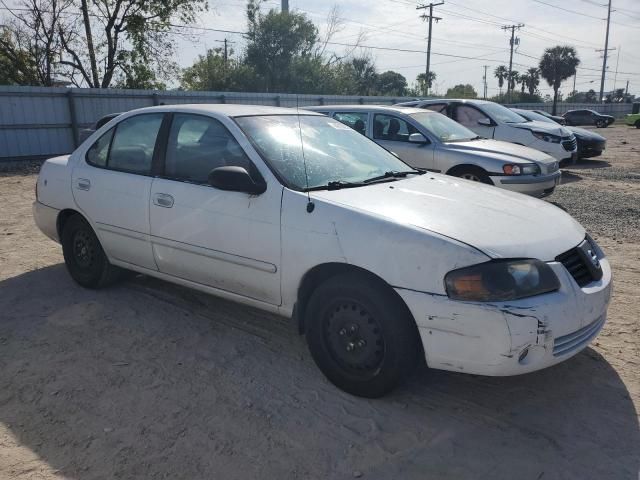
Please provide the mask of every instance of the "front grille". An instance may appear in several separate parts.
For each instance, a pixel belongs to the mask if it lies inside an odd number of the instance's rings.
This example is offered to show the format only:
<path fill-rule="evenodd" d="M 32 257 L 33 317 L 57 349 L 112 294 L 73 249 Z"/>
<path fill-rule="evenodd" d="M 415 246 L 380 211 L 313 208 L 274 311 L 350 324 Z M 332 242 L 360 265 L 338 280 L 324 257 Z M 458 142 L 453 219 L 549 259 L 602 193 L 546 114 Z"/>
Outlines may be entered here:
<path fill-rule="evenodd" d="M 584 286 L 595 280 L 583 257 L 579 252 L 578 247 L 576 247 L 556 257 L 556 261 L 562 263 L 580 287 Z"/>
<path fill-rule="evenodd" d="M 573 151 L 577 146 L 577 141 L 575 137 L 568 137 L 564 139 L 561 141 L 563 148 L 567 151 Z"/>
<path fill-rule="evenodd" d="M 572 333 L 559 337 L 554 340 L 553 355 L 558 356 L 567 354 L 581 348 L 590 342 L 597 334 L 605 322 L 606 317 L 604 315 L 588 325 Z"/>

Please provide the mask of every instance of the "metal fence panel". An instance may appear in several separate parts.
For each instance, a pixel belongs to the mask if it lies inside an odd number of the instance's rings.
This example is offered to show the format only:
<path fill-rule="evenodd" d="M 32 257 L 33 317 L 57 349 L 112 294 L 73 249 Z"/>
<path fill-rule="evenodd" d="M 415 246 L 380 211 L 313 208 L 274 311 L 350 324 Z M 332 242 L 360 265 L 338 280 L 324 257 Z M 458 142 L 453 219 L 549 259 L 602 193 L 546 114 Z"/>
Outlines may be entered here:
<path fill-rule="evenodd" d="M 161 104 L 214 103 L 251 104 L 301 108 L 314 105 L 349 104 L 391 104 L 414 99 L 404 97 L 354 96 L 233 92 L 197 92 L 109 89 L 91 89 L 0 86 L 0 162 L 50 156 L 71 152 L 75 148 L 79 129 L 88 127 L 104 115 L 116 112 L 123 112 L 138 108 Z M 558 113 L 563 113 L 569 109 L 590 108 L 619 117 L 631 112 L 632 104 L 611 104 L 597 105 L 560 103 L 558 107 Z M 551 104 L 519 104 L 520 108 L 551 110 Z"/>

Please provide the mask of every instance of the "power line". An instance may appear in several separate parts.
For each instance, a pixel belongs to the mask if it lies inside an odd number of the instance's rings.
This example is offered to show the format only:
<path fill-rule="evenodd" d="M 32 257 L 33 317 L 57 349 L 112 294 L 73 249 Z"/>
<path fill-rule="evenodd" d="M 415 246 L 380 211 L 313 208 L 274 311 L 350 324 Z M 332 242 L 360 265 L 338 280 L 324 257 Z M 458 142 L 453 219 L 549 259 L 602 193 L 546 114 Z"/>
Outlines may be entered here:
<path fill-rule="evenodd" d="M 586 17 L 599 20 L 604 20 L 604 18 L 602 18 L 594 16 L 577 11 L 558 6 L 559 5 L 554 5 L 541 0 L 532 0 L 535 2 L 541 4 L 567 12 Z"/>

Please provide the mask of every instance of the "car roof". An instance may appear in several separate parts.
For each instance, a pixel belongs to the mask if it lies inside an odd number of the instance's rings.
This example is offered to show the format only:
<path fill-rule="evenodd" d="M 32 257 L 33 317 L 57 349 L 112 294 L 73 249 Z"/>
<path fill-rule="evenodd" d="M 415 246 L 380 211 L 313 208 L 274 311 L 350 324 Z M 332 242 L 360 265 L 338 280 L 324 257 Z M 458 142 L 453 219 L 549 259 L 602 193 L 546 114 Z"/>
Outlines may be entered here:
<path fill-rule="evenodd" d="M 423 109 L 398 105 L 391 106 L 383 105 L 341 105 L 332 105 L 312 107 L 307 107 L 316 112 L 320 112 L 343 111 L 348 110 L 349 112 L 368 111 L 391 112 L 408 114 L 409 115 L 415 113 L 428 113 Z M 437 112 L 429 112 L 433 114 Z"/>
<path fill-rule="evenodd" d="M 228 104 L 179 104 L 175 105 L 164 105 L 144 108 L 128 112 L 182 112 L 193 113 L 216 114 L 231 117 L 265 115 L 294 115 L 299 112 L 306 115 L 318 115 L 317 113 L 301 109 L 268 106 L 262 105 Z"/>

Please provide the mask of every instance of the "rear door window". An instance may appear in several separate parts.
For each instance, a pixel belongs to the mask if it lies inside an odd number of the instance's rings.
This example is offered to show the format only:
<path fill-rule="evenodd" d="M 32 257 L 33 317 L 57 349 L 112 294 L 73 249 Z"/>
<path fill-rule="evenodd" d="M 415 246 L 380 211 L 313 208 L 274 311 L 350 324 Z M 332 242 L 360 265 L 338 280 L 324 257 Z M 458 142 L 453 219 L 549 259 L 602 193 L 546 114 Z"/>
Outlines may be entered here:
<path fill-rule="evenodd" d="M 473 107 L 466 105 L 458 105 L 456 108 L 456 116 L 455 120 L 459 123 L 468 128 L 478 127 L 478 122 L 483 119 L 489 120 L 489 118 L 479 110 Z"/>
<path fill-rule="evenodd" d="M 163 112 L 155 114 L 142 114 L 128 118 L 117 124 L 108 157 L 107 168 L 117 170 L 146 175 L 150 174 L 156 141 L 164 116 Z"/>

